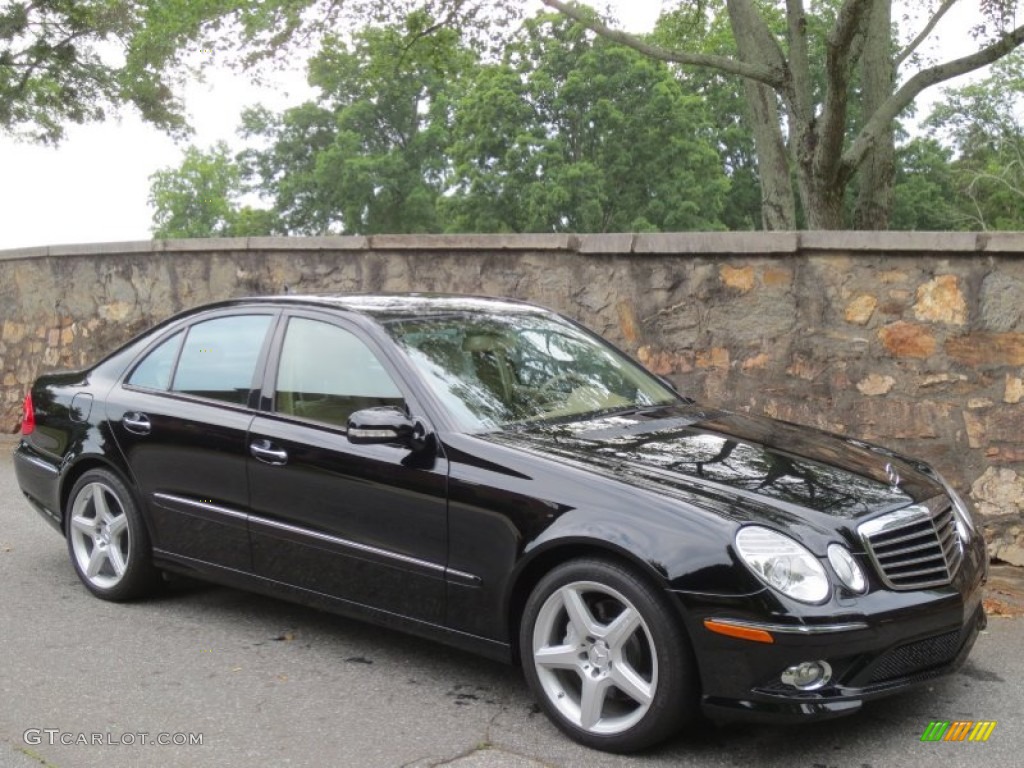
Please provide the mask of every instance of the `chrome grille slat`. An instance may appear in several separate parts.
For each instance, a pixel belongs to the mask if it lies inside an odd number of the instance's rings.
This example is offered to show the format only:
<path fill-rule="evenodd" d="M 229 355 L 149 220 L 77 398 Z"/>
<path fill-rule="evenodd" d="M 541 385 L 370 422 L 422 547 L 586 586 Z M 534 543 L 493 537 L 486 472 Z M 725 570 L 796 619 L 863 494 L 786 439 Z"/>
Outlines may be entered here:
<path fill-rule="evenodd" d="M 879 559 L 883 558 L 896 557 L 914 552 L 933 549 L 935 545 L 931 542 L 927 542 L 922 544 L 890 551 L 880 552 L 876 547 L 876 555 Z"/>
<path fill-rule="evenodd" d="M 956 547 L 956 543 L 955 539 L 947 539 L 944 541 L 940 542 L 944 557 L 948 560 L 952 559 L 953 551 Z"/>
<path fill-rule="evenodd" d="M 948 576 L 948 572 L 944 564 L 943 566 L 922 569 L 891 574 L 892 578 L 904 579 L 908 579 L 912 577 L 929 574 L 940 574 L 943 576 Z"/>
<path fill-rule="evenodd" d="M 946 497 L 937 497 L 922 504 L 914 505 L 863 523 L 858 530 L 879 575 L 886 585 L 895 590 L 911 590 L 948 584 L 956 574 L 963 559 L 962 543 L 958 535 L 951 503 Z"/>
<path fill-rule="evenodd" d="M 934 528 L 930 526 L 928 528 L 920 531 L 916 531 L 912 533 L 897 537 L 883 538 L 881 536 L 875 545 L 879 547 L 884 547 L 915 539 L 919 539 L 934 535 Z"/>
<path fill-rule="evenodd" d="M 909 559 L 902 559 L 894 563 L 890 567 L 894 568 L 907 566 L 924 562 L 938 561 L 942 564 L 942 568 L 946 570 L 946 560 L 934 553 L 925 556 Z"/>

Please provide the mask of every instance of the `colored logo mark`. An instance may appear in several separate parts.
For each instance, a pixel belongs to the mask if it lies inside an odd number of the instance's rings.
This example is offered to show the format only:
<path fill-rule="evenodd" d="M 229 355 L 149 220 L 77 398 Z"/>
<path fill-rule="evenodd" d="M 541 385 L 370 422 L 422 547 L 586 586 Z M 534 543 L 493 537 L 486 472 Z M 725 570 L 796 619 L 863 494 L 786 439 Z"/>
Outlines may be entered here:
<path fill-rule="evenodd" d="M 921 736 L 921 741 L 925 742 L 948 741 L 976 741 L 980 742 L 987 741 L 991 735 L 997 723 L 996 721 L 931 721 Z"/>

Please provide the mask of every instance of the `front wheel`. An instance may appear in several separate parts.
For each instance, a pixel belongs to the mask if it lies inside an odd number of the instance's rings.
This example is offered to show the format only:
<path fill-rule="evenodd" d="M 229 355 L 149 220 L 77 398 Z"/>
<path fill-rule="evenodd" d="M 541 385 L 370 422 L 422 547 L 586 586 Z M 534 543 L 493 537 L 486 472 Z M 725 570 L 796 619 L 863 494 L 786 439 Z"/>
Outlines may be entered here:
<path fill-rule="evenodd" d="M 85 472 L 72 489 L 66 516 L 66 536 L 71 561 L 82 582 L 94 595 L 107 600 L 124 600 L 139 597 L 150 591 L 159 582 L 159 572 L 151 565 L 149 544 L 144 525 L 131 492 L 119 477 L 106 470 L 96 469 Z"/>
<path fill-rule="evenodd" d="M 695 673 L 690 648 L 664 596 L 631 570 L 604 560 L 572 560 L 554 569 L 539 582 L 525 605 L 520 637 L 522 661 L 527 680 L 549 717 L 564 732 L 586 746 L 613 752 L 633 752 L 668 738 L 693 716 L 696 697 Z"/>

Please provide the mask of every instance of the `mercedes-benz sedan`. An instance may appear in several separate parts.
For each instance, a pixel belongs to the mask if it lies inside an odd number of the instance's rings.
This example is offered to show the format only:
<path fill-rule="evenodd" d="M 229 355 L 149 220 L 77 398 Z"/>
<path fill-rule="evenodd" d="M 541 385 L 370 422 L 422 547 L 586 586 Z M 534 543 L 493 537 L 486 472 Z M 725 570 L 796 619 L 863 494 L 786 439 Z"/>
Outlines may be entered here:
<path fill-rule="evenodd" d="M 718 719 L 809 720 L 856 712 L 865 701 L 949 672 L 963 662 L 984 622 L 980 592 L 987 568 L 983 542 L 961 498 L 929 466 L 868 444 L 783 422 L 702 407 L 572 320 L 516 301 L 450 296 L 288 296 L 227 300 L 187 311 L 144 333 L 85 371 L 41 375 L 27 396 L 15 471 L 26 498 L 66 539 L 71 562 L 89 592 L 109 600 L 136 598 L 158 586 L 163 572 L 175 572 L 282 597 L 432 638 L 522 666 L 537 699 L 556 725 L 579 742 L 606 750 L 631 751 L 659 742 L 701 711 Z"/>

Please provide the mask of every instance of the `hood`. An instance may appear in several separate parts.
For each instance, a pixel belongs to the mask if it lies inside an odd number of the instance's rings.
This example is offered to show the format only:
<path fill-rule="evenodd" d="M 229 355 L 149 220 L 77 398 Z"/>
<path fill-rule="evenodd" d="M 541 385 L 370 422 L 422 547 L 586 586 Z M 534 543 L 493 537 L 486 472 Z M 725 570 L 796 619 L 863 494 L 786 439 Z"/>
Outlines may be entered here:
<path fill-rule="evenodd" d="M 480 437 L 583 467 L 590 471 L 653 491 L 672 495 L 713 497 L 729 503 L 730 515 L 744 521 L 797 518 L 805 522 L 818 522 L 822 528 L 835 528 L 837 518 L 851 522 L 887 509 L 894 509 L 945 493 L 940 480 L 927 465 L 901 457 L 877 446 L 786 422 L 688 405 L 679 405 L 564 423 L 523 427 Z"/>

